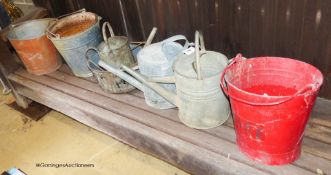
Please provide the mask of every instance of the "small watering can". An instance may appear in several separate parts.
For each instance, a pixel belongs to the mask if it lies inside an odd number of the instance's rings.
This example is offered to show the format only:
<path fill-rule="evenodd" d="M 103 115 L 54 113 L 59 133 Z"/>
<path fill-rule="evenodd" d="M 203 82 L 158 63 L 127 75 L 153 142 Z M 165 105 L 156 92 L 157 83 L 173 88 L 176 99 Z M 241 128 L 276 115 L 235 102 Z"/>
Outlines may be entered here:
<path fill-rule="evenodd" d="M 136 62 L 132 54 L 128 41 L 127 37 L 121 36 L 115 36 L 113 31 L 109 23 L 105 22 L 102 27 L 104 41 L 99 44 L 97 48 L 91 47 L 86 51 L 86 57 L 88 61 L 87 65 L 93 74 L 97 79 L 100 86 L 104 91 L 111 93 L 125 93 L 131 91 L 135 89 L 132 85 L 123 80 L 117 76 L 99 67 L 98 63 L 99 59 L 100 59 L 113 66 L 119 68 L 122 64 L 128 66 L 132 67 Z M 106 27 L 108 27 L 109 32 L 111 35 L 111 37 L 107 39 L 106 32 Z M 97 55 L 87 54 L 92 50 L 98 53 L 99 58 Z"/>
<path fill-rule="evenodd" d="M 220 89 L 219 78 L 220 74 L 227 65 L 228 61 L 224 55 L 217 52 L 210 51 L 206 51 L 205 48 L 202 35 L 197 32 L 195 34 L 195 56 L 192 54 L 188 55 L 181 53 L 173 64 L 174 76 L 166 77 L 147 77 L 138 73 L 135 71 L 123 65 L 122 68 L 141 82 L 161 95 L 166 99 L 177 106 L 179 109 L 179 119 L 185 124 L 190 127 L 200 129 L 209 129 L 220 125 L 225 122 L 230 114 L 229 102 Z M 177 95 L 173 92 L 164 88 L 157 83 L 156 82 L 176 83 L 177 90 Z M 199 40 L 200 38 L 201 50 L 199 52 Z"/>
<path fill-rule="evenodd" d="M 112 28 L 109 23 L 110 22 L 105 22 L 102 27 L 102 32 L 104 41 L 99 44 L 98 48 L 92 48 L 94 47 L 89 48 L 89 50 L 93 50 L 97 52 L 101 59 L 102 60 L 108 64 L 112 65 L 119 68 L 122 64 L 130 67 L 135 65 L 137 63 L 136 62 L 132 54 L 129 44 L 128 38 L 124 36 L 115 36 Z M 106 30 L 106 26 L 107 27 L 111 36 L 111 37 L 107 38 Z"/>
<path fill-rule="evenodd" d="M 137 57 L 140 73 L 145 76 L 150 77 L 165 77 L 174 75 L 172 68 L 173 63 L 178 54 L 184 50 L 188 48 L 189 43 L 185 36 L 181 35 L 176 35 L 160 42 L 148 45 L 150 39 L 146 42 L 148 46 L 146 46 L 138 53 Z M 149 88 L 144 86 L 143 90 L 146 102 L 149 106 L 160 109 L 166 109 L 175 107 L 175 106 Z M 174 83 L 162 83 L 160 85 L 169 90 L 175 92 L 176 87 Z M 178 41 L 183 39 L 185 42 L 184 46 L 174 41 Z M 153 32 L 150 34 L 154 36 Z"/>

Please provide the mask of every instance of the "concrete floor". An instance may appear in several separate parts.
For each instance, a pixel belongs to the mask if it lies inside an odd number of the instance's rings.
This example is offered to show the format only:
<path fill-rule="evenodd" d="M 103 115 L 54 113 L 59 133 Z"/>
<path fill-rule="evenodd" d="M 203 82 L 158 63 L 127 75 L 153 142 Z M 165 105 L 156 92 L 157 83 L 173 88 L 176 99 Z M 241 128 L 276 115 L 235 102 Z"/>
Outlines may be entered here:
<path fill-rule="evenodd" d="M 118 141 L 106 135 L 88 127 L 56 111 L 52 111 L 38 122 L 31 121 L 22 114 L 5 105 L 14 99 L 10 96 L 0 95 L 0 173 L 14 166 L 19 168 L 30 175 L 41 175 L 76 174 L 83 175 L 87 174 L 128 175 L 181 175 L 188 174 L 165 162 L 141 152 Z M 77 163 L 94 164 L 94 168 L 72 168 L 36 167 L 36 163 Z M 0 86 L 0 93 L 2 91 Z"/>

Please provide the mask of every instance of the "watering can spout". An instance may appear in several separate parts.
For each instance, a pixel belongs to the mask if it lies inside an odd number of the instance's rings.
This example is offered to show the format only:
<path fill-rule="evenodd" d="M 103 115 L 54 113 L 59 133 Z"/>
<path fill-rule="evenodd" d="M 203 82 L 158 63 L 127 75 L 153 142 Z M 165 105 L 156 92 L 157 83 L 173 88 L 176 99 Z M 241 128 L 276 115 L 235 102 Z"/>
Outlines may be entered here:
<path fill-rule="evenodd" d="M 172 82 L 174 78 L 168 77 L 163 81 L 161 79 L 163 78 L 154 79 L 150 79 L 139 73 L 131 69 L 126 66 L 122 65 L 122 67 L 123 69 L 134 77 L 145 85 L 153 90 L 159 94 L 171 103 L 177 106 L 177 108 L 180 104 L 176 94 L 164 88 L 157 83 L 155 83 L 155 81 L 160 82 L 168 82 L 168 81 Z"/>

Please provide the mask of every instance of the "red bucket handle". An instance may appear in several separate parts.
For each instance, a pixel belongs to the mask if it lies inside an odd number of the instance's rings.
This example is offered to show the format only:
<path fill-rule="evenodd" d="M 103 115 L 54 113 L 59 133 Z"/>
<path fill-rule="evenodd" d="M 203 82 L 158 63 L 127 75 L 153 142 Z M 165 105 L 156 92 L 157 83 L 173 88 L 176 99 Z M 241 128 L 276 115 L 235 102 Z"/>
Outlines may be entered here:
<path fill-rule="evenodd" d="M 309 91 L 313 92 L 314 87 L 317 87 L 313 84 L 309 84 L 305 86 L 299 90 L 294 94 L 283 100 L 277 102 L 265 103 L 257 103 L 251 102 L 238 98 L 234 96 L 229 95 L 228 89 L 227 88 L 225 84 L 225 76 L 229 68 L 233 66 L 236 63 L 245 59 L 241 54 L 237 54 L 237 55 L 233 60 L 224 70 L 221 76 L 221 81 L 220 83 L 224 93 L 231 98 L 246 104 L 258 106 L 267 106 L 278 105 L 288 101 Z"/>

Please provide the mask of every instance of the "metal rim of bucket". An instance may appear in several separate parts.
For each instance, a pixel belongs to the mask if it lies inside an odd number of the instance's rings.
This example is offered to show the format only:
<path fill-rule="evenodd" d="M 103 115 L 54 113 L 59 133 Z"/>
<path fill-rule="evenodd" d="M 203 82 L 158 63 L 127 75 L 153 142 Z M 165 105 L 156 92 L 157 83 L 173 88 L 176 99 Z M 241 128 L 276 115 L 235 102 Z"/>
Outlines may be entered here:
<path fill-rule="evenodd" d="M 102 18 L 96 14 L 91 12 L 81 11 L 77 11 L 77 13 L 75 12 L 72 13 L 67 16 L 64 17 L 60 19 L 58 18 L 55 19 L 55 22 L 54 22 L 48 26 L 47 31 L 46 29 L 46 34 L 49 39 L 54 40 L 67 40 L 78 37 L 80 35 L 82 35 L 87 32 L 91 31 L 94 27 L 94 26 L 99 25 L 99 23 Z M 80 15 L 81 13 L 85 13 L 92 14 L 95 18 L 95 23 L 88 28 L 88 29 L 70 36 L 62 37 L 57 34 L 54 34 L 52 30 L 55 28 L 58 23 L 59 22 L 69 18 L 73 18 L 71 17 L 75 15 Z"/>
<path fill-rule="evenodd" d="M 9 28 L 10 31 L 8 32 L 7 37 L 10 40 L 30 40 L 34 39 L 39 38 L 44 35 L 46 35 L 46 33 L 48 26 L 51 22 L 56 20 L 56 18 L 44 18 L 42 19 L 37 19 L 25 21 L 19 23 L 13 24 L 10 25 Z M 29 37 L 23 39 L 19 39 L 15 37 L 11 37 L 10 35 L 18 28 L 31 23 L 37 23 L 42 22 L 44 21 L 48 21 L 48 23 L 44 29 L 43 28 L 44 32 L 35 36 Z"/>
<path fill-rule="evenodd" d="M 314 92 L 317 89 L 321 86 L 323 82 L 323 78 L 319 81 L 313 84 L 308 84 L 306 85 L 302 88 L 292 95 L 274 96 L 270 95 L 266 96 L 261 95 L 245 91 L 242 89 L 237 87 L 227 80 L 226 74 L 229 69 L 230 68 L 235 64 L 239 62 L 247 60 L 240 54 L 237 54 L 237 55 L 233 60 L 224 70 L 221 75 L 220 83 L 224 93 L 231 98 L 232 98 L 238 101 L 248 104 L 262 106 L 267 106 L 281 104 L 290 100 L 298 96 L 303 95 Z M 229 92 L 227 91 L 227 87 L 225 84 L 225 82 L 236 90 L 249 95 L 252 96 L 264 99 L 268 99 L 279 100 L 278 102 L 269 102 L 256 103 L 237 98 L 237 97 L 229 95 Z M 316 70 L 320 77 L 323 77 L 322 73 L 316 68 L 313 66 L 309 64 L 302 61 L 296 60 L 289 58 L 279 57 L 277 58 L 286 59 L 290 59 L 291 61 L 298 62 L 307 66 L 311 67 Z M 259 59 L 264 57 L 256 57 L 254 58 L 250 58 L 250 60 Z"/>

